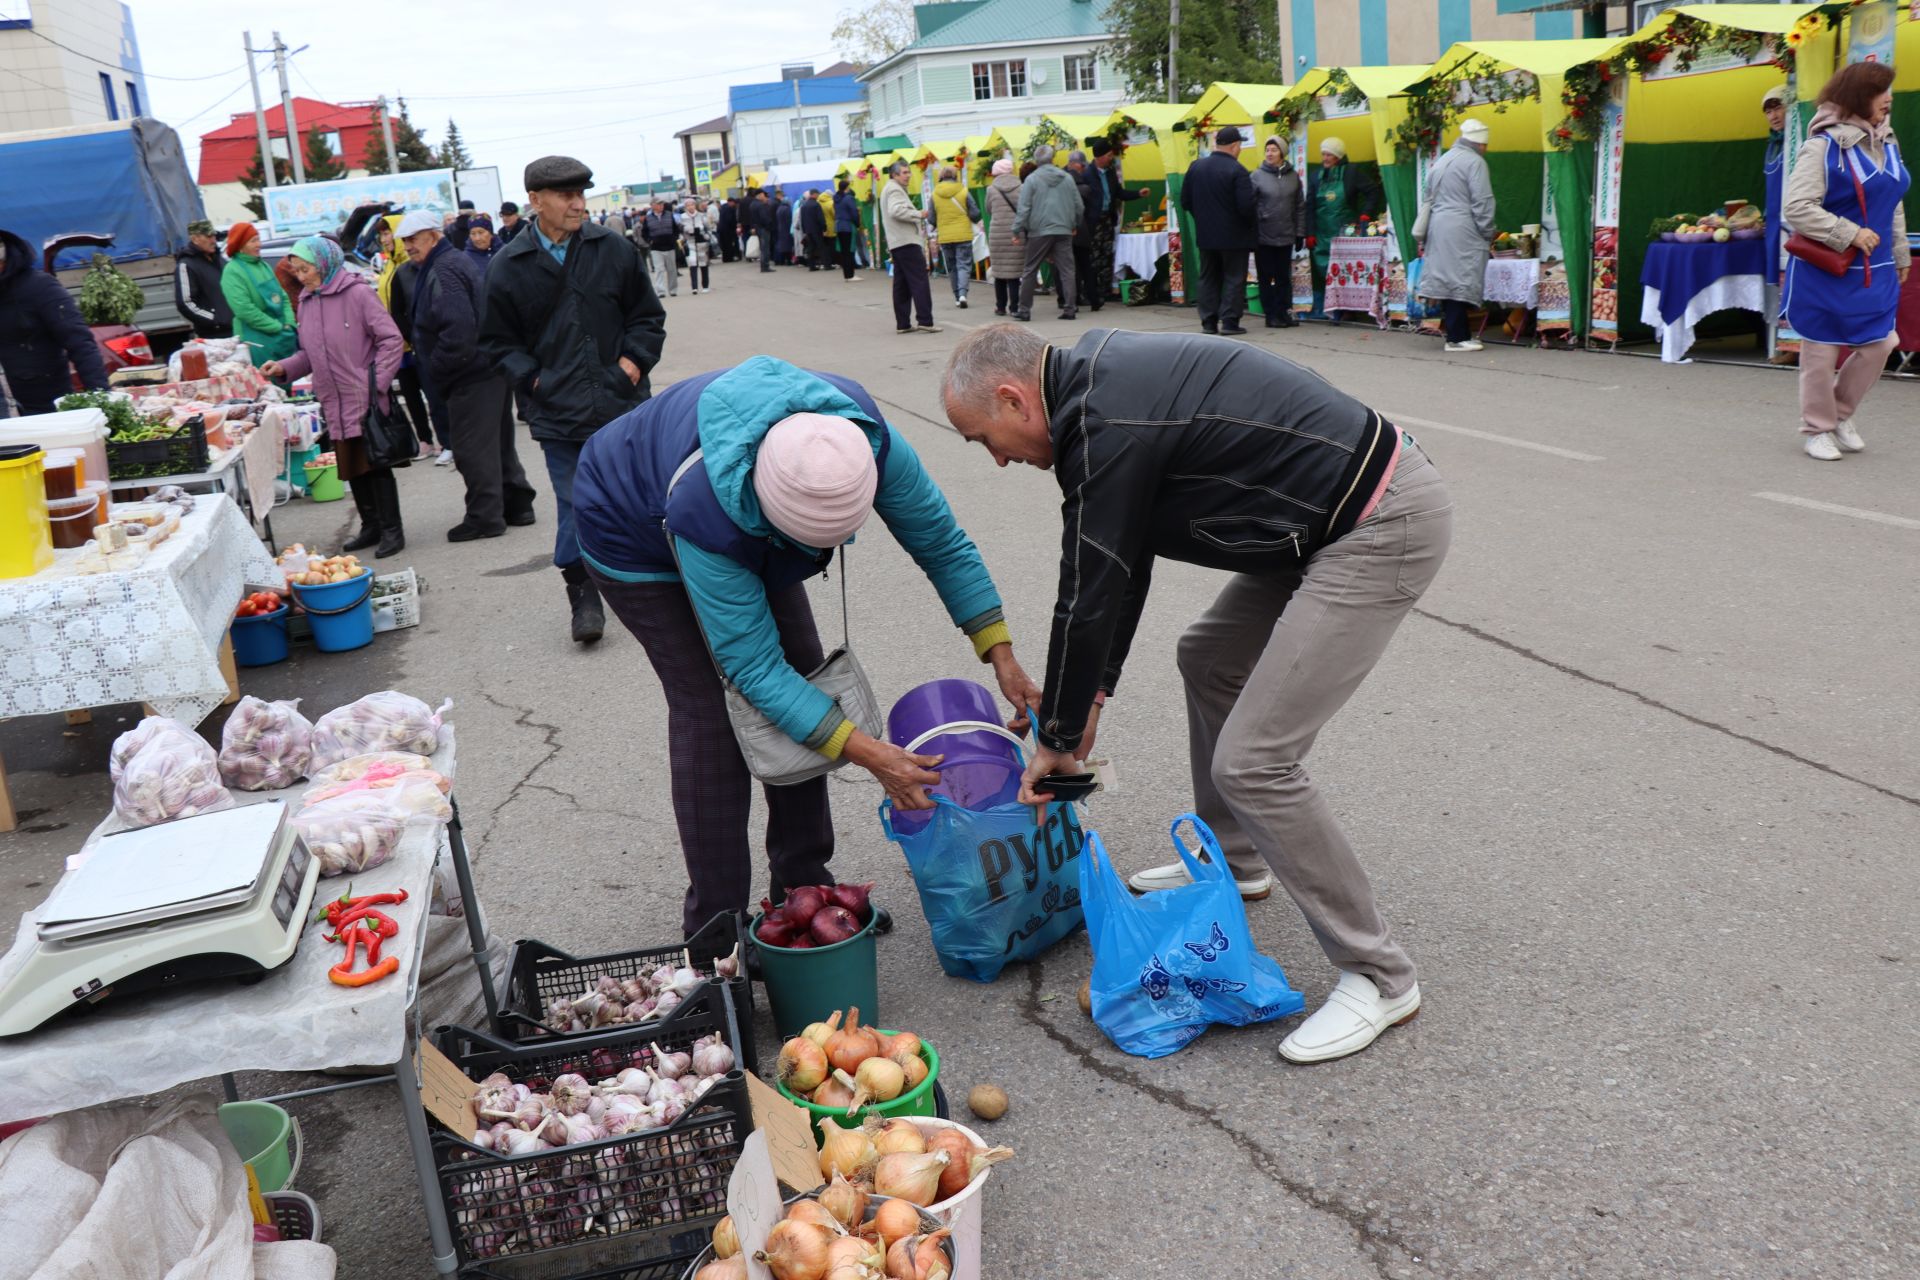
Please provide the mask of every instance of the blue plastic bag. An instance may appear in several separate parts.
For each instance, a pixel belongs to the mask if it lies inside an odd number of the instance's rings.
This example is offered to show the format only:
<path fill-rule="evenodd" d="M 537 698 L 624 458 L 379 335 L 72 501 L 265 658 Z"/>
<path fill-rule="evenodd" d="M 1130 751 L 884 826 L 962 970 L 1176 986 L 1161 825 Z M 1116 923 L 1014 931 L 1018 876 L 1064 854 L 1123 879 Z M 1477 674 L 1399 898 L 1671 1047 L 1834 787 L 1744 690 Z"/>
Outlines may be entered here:
<path fill-rule="evenodd" d="M 1408 286 L 1407 313 L 1409 321 L 1415 322 L 1438 315 L 1438 309 L 1430 304 L 1420 295 L 1419 290 L 1424 275 L 1424 258 L 1416 258 L 1405 266 Z"/>
<path fill-rule="evenodd" d="M 890 801 L 879 806 L 886 837 L 900 846 L 909 864 L 942 969 L 949 975 L 984 983 L 992 982 L 1007 963 L 1035 958 L 1083 925 L 1081 874 L 1077 864 L 1087 837 L 1073 803 L 1051 804 L 1045 824 L 1036 827 L 1032 807 L 1011 802 L 984 810 L 970 810 L 936 794 L 934 814 L 924 827 L 909 833 L 895 830 Z"/>
<path fill-rule="evenodd" d="M 1197 816 L 1186 813 L 1172 823 L 1173 845 L 1194 879 L 1192 884 L 1134 898 L 1113 870 L 1097 834 L 1089 833 L 1080 871 L 1085 914 L 1095 958 L 1091 982 L 1092 1016 L 1099 1027 L 1123 1052 L 1155 1059 L 1178 1051 L 1215 1023 L 1242 1026 L 1289 1016 L 1303 1010 L 1304 998 L 1290 987 L 1278 963 L 1254 950 L 1240 896 L 1215 836 Z M 1194 857 L 1178 834 L 1182 825 L 1191 823 L 1210 861 L 1203 863 Z"/>

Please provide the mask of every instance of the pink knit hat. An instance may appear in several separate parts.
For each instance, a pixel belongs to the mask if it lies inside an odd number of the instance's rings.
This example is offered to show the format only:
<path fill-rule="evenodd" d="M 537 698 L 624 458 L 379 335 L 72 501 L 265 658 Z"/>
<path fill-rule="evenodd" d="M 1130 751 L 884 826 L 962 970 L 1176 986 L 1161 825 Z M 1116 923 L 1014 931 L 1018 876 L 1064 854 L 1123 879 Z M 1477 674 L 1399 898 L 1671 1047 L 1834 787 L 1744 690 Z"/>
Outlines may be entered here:
<path fill-rule="evenodd" d="M 873 450 L 865 431 L 846 418 L 802 411 L 782 419 L 771 428 L 761 442 L 753 472 L 753 489 L 768 520 L 784 535 L 807 546 L 822 549 L 839 547 L 861 528 L 872 509 L 878 479 Z"/>

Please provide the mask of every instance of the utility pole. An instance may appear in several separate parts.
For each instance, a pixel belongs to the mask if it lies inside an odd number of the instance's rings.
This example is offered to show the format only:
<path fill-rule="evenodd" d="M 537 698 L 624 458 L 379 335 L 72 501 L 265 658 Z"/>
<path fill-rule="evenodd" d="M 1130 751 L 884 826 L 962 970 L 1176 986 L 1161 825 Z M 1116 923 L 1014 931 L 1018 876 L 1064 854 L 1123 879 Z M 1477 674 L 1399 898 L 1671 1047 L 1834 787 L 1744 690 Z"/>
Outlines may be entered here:
<path fill-rule="evenodd" d="M 387 99 L 384 95 L 379 99 L 379 107 L 383 132 L 389 165 L 389 174 L 396 176 L 400 173 L 397 162 L 396 141 Z"/>
<path fill-rule="evenodd" d="M 795 115 L 794 132 L 799 141 L 800 153 L 800 163 L 804 164 L 807 160 L 807 150 L 805 142 L 805 134 L 804 119 L 802 115 L 801 84 L 800 78 L 796 77 L 792 80 L 793 90 L 793 104 Z"/>
<path fill-rule="evenodd" d="M 274 159 L 271 153 L 269 131 L 256 73 L 250 31 L 243 31 L 243 43 L 252 91 L 262 166 L 265 177 L 265 186 L 269 188 L 277 186 Z"/>
<path fill-rule="evenodd" d="M 1179 31 L 1181 18 L 1180 7 L 1180 0 L 1170 0 L 1170 20 L 1167 71 L 1168 103 L 1177 103 L 1181 101 L 1177 71 L 1179 44 Z"/>
<path fill-rule="evenodd" d="M 286 68 L 286 48 L 277 31 L 273 31 L 273 48 L 288 136 L 288 146 L 295 184 L 306 183 L 302 140 L 297 124 Z"/>

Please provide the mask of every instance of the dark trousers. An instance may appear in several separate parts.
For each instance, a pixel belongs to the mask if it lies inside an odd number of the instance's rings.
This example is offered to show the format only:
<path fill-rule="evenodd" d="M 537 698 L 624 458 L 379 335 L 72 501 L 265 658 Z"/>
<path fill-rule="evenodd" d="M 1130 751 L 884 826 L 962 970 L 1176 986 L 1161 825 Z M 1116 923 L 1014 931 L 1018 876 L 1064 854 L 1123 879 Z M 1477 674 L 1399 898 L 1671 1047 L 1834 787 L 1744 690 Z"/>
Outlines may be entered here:
<path fill-rule="evenodd" d="M 919 324 L 926 327 L 933 324 L 930 282 L 924 248 L 917 245 L 908 245 L 890 250 L 893 272 L 892 296 L 898 329 L 907 329 L 913 324 L 913 313 L 917 311 Z"/>
<path fill-rule="evenodd" d="M 441 449 L 451 449 L 452 434 L 449 412 L 445 399 L 433 384 L 424 367 L 416 363 L 414 368 L 427 408 L 427 414 L 431 424 L 432 439 L 423 438 L 423 443 L 437 443 Z"/>
<path fill-rule="evenodd" d="M 1204 328 L 1237 326 L 1245 309 L 1245 288 L 1248 251 L 1244 249 L 1222 250 L 1199 249 L 1197 253 L 1201 270 L 1196 293 L 1201 323 Z"/>
<path fill-rule="evenodd" d="M 1081 289 L 1089 298 L 1093 309 L 1099 309 L 1107 299 L 1113 287 L 1116 229 L 1112 217 L 1102 217 L 1095 220 L 1091 229 L 1090 270 L 1092 279 Z"/>
<path fill-rule="evenodd" d="M 1263 312 L 1269 323 L 1276 323 L 1291 317 L 1292 301 L 1292 244 L 1275 245 L 1261 244 L 1255 250 L 1255 261 L 1260 300 Z"/>
<path fill-rule="evenodd" d="M 1072 250 L 1075 267 L 1076 293 L 1075 302 L 1096 309 L 1104 300 L 1095 293 L 1095 266 L 1093 258 L 1093 246 L 1085 234 L 1074 237 Z"/>
<path fill-rule="evenodd" d="M 771 232 L 758 232 L 760 271 L 765 272 L 772 272 L 774 240 Z"/>
<path fill-rule="evenodd" d="M 540 445 L 544 455 L 556 507 L 554 564 L 563 569 L 580 564 L 582 559 L 576 529 L 573 505 L 573 484 L 579 458 L 585 441 L 541 440 Z"/>
<path fill-rule="evenodd" d="M 855 274 L 855 263 L 853 245 L 853 233 L 849 231 L 839 231 L 836 236 L 836 254 L 844 279 L 853 279 Z"/>
<path fill-rule="evenodd" d="M 718 912 L 747 910 L 754 872 L 748 829 L 753 783 L 727 717 L 723 687 L 710 658 L 685 588 L 677 582 L 622 583 L 588 569 L 593 581 L 615 615 L 641 643 L 661 683 L 666 700 L 672 805 L 690 883 L 683 904 L 683 925 L 688 936 Z M 825 776 L 790 787 L 762 787 L 767 810 L 766 849 L 774 895 L 787 888 L 832 882 L 828 867 L 835 845 Z M 815 670 L 825 658 L 803 586 L 768 594 L 786 659 L 799 672 Z"/>
<path fill-rule="evenodd" d="M 422 383 L 410 357 L 402 366 L 396 379 L 400 397 L 406 408 L 407 415 L 421 443 L 427 445 L 434 444 L 432 427 L 429 412 L 424 401 Z"/>
<path fill-rule="evenodd" d="M 1005 279 L 995 276 L 993 281 L 995 293 L 996 314 L 1018 309 L 1020 279 Z"/>
<path fill-rule="evenodd" d="M 465 523 L 491 530 L 503 527 L 506 516 L 531 511 L 536 492 L 527 479 L 517 454 L 510 387 L 505 375 L 497 373 L 452 389 L 448 401 L 454 436 L 454 464 L 465 484 Z"/>
<path fill-rule="evenodd" d="M 735 232 L 730 232 L 720 237 L 720 250 L 723 263 L 730 263 L 736 261 L 740 256 L 740 242 Z"/>
<path fill-rule="evenodd" d="M 1049 261 L 1053 263 L 1056 298 L 1063 313 L 1072 314 L 1075 309 L 1075 287 L 1076 277 L 1071 235 L 1028 235 L 1025 246 L 1025 264 L 1020 282 L 1019 313 L 1029 316 L 1041 266 Z"/>
<path fill-rule="evenodd" d="M 1443 324 L 1446 340 L 1450 343 L 1464 343 L 1471 340 L 1472 336 L 1469 320 L 1470 304 L 1463 301 L 1447 299 L 1441 301 Z"/>

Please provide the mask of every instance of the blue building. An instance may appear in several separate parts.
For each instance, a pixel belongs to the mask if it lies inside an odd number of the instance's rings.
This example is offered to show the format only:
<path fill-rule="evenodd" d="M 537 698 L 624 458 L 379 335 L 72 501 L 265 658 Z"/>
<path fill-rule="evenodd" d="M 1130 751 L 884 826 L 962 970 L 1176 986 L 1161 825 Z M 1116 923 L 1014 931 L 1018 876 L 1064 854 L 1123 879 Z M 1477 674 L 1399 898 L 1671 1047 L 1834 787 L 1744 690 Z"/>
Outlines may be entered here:
<path fill-rule="evenodd" d="M 1287 62 L 1285 81 L 1291 83 L 1312 66 L 1415 65 L 1433 62 L 1453 43 L 1473 40 L 1564 39 L 1627 30 L 1633 17 L 1627 4 L 1580 4 L 1562 0 L 1278 0 L 1282 49 Z"/>
<path fill-rule="evenodd" d="M 811 65 L 784 66 L 780 81 L 730 86 L 728 107 L 733 153 L 746 168 L 824 160 L 855 154 L 855 127 L 865 115 L 865 93 L 850 64 L 840 63 L 816 73 Z"/>

